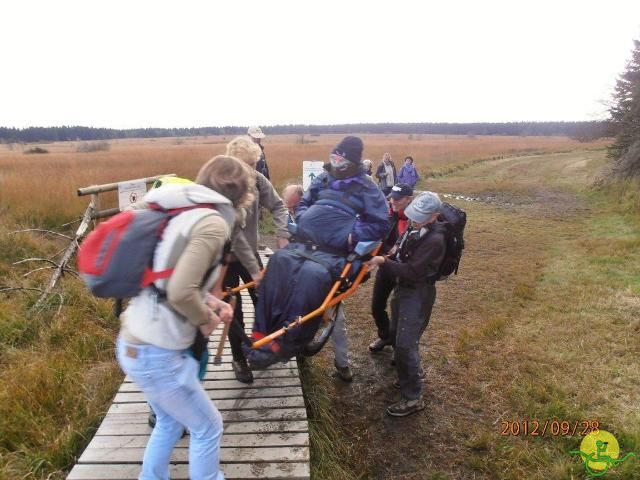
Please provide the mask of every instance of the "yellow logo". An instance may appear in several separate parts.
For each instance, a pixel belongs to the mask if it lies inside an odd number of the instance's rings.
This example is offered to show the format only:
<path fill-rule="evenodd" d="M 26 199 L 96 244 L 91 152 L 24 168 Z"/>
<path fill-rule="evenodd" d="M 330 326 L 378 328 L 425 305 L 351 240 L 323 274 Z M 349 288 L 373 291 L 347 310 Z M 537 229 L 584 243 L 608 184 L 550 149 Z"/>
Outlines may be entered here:
<path fill-rule="evenodd" d="M 584 463 L 585 470 L 590 477 L 598 477 L 604 475 L 611 468 L 623 462 L 635 454 L 631 452 L 619 460 L 620 452 L 620 448 L 617 439 L 609 432 L 602 430 L 598 430 L 590 433 L 584 437 L 580 445 L 580 449 L 568 452 L 573 455 L 580 455 Z"/>

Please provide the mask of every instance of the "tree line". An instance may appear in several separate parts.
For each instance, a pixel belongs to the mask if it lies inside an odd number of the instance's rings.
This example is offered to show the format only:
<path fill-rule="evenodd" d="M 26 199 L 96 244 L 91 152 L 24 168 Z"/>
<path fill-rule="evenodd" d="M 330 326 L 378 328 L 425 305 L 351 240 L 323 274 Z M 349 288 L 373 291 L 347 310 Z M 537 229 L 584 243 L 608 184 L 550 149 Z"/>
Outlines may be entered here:
<path fill-rule="evenodd" d="M 614 176 L 622 178 L 629 177 L 640 177 L 640 40 L 634 40 L 634 48 L 625 70 L 618 78 L 614 91 L 613 100 L 610 110 L 610 123 L 615 134 L 615 140 L 609 148 L 609 156 L 614 160 L 613 169 Z"/>
<path fill-rule="evenodd" d="M 586 141 L 610 135 L 608 121 L 577 121 L 575 122 L 524 122 L 490 123 L 485 122 L 473 123 L 391 123 L 316 125 L 297 124 L 268 126 L 262 128 L 267 135 L 284 134 L 348 134 L 352 133 L 395 134 L 485 135 L 530 136 L 567 136 Z M 247 126 L 204 127 L 198 128 L 148 128 L 126 129 L 97 128 L 81 126 L 60 126 L 58 127 L 31 127 L 23 129 L 0 127 L 0 141 L 6 143 L 26 143 L 39 142 L 105 140 L 136 138 L 181 137 L 216 135 L 236 135 L 246 133 Z"/>

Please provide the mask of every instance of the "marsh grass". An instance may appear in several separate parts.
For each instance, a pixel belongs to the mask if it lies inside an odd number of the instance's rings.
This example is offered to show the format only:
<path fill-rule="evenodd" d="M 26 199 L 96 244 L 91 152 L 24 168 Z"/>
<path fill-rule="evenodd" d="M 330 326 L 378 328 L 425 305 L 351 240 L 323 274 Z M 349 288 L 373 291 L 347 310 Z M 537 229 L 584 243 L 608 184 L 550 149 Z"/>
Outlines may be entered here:
<path fill-rule="evenodd" d="M 329 393 L 331 389 L 330 380 L 327 374 L 327 367 L 320 359 L 304 359 L 299 362 L 309 421 L 311 452 L 311 472 L 312 478 L 331 480 L 355 480 L 364 478 L 365 470 L 351 461 L 359 457 L 355 453 L 356 448 L 353 443 L 346 438 L 344 430 L 339 425 L 339 412 L 335 412 Z"/>

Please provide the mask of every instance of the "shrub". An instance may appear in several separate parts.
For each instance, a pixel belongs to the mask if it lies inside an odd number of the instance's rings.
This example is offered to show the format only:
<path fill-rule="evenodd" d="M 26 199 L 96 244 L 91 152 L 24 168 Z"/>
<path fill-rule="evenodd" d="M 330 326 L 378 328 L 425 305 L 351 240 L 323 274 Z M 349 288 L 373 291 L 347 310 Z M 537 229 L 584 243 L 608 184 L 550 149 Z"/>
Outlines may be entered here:
<path fill-rule="evenodd" d="M 49 151 L 43 148 L 39 147 L 34 147 L 24 151 L 25 154 L 45 154 L 49 153 Z"/>

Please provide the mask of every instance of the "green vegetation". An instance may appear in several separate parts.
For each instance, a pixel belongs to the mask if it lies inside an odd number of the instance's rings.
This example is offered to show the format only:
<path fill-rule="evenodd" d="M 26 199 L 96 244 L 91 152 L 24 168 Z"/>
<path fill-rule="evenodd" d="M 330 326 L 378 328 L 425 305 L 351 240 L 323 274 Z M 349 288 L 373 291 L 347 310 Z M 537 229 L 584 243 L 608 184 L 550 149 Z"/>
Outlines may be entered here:
<path fill-rule="evenodd" d="M 90 439 L 92 433 L 99 423 L 122 376 L 113 359 L 113 341 L 118 323 L 112 317 L 109 303 L 97 301 L 88 295 L 80 282 L 67 277 L 59 290 L 65 301 L 59 314 L 57 301 L 48 302 L 43 310 L 30 317 L 25 314 L 33 304 L 39 292 L 25 291 L 0 292 L 0 410 L 0 478 L 13 479 L 65 478 L 65 472 Z M 56 250 L 56 242 L 40 240 L 25 234 L 8 237 L 6 229 L 0 227 L 0 270 L 3 280 L 0 288 L 8 286 L 30 288 L 39 288 L 47 277 L 47 270 L 22 279 L 23 270 L 8 268 L 11 262 L 27 257 L 48 257 Z"/>

